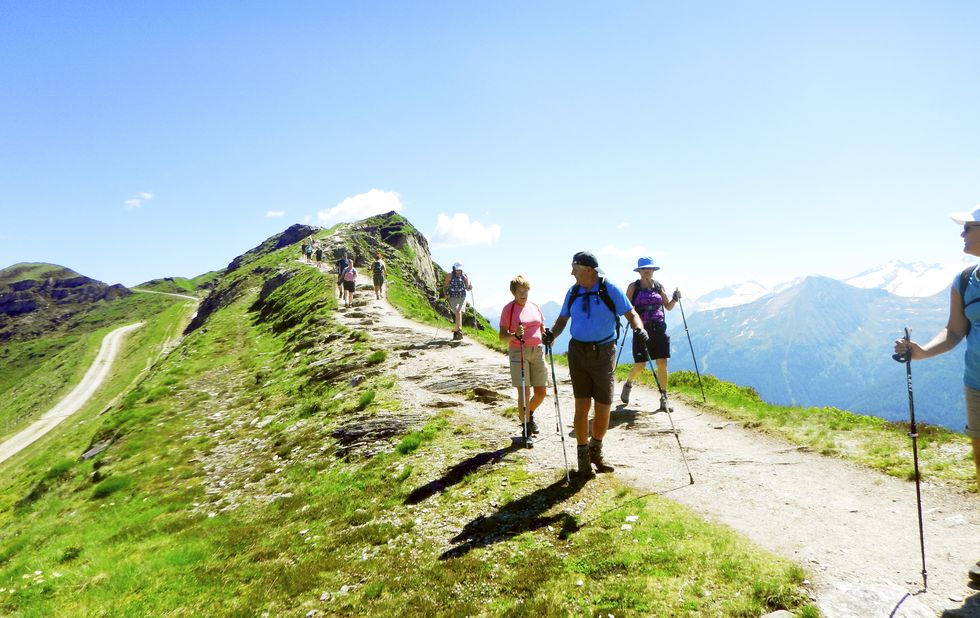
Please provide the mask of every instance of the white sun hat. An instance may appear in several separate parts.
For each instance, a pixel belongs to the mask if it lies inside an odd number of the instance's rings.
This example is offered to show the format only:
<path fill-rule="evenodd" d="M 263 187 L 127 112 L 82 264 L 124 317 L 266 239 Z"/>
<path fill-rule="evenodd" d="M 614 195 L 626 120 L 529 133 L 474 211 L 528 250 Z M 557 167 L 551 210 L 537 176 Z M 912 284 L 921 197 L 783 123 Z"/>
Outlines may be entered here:
<path fill-rule="evenodd" d="M 954 222 L 959 224 L 976 223 L 980 222 L 980 203 L 969 212 L 964 212 L 950 213 L 950 216 Z"/>

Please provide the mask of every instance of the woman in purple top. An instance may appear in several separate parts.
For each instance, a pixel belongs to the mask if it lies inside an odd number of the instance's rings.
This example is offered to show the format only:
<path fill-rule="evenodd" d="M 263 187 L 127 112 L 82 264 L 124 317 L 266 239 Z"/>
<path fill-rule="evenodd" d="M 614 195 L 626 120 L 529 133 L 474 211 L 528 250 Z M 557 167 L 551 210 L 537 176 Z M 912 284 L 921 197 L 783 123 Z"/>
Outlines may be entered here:
<path fill-rule="evenodd" d="M 647 358 L 655 360 L 657 365 L 657 378 L 661 393 L 659 411 L 667 411 L 667 360 L 670 356 L 670 338 L 666 333 L 665 310 L 672 310 L 681 295 L 677 288 L 670 298 L 661 283 L 653 279 L 653 273 L 659 269 L 650 257 L 640 257 L 635 271 L 640 274 L 640 279 L 630 284 L 627 289 L 627 295 L 640 317 L 649 336 L 646 348 L 636 337 L 633 341 L 633 351 L 634 365 L 622 389 L 621 397 L 622 403 L 628 403 L 633 382 L 643 371 Z"/>

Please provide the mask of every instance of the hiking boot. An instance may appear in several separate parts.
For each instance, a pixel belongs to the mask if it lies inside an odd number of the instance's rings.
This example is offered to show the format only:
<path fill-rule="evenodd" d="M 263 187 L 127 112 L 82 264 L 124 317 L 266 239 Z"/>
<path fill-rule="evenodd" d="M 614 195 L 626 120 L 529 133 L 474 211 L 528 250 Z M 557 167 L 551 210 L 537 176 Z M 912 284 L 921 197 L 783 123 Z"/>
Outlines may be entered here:
<path fill-rule="evenodd" d="M 532 417 L 527 423 L 527 429 L 530 434 L 539 434 L 539 429 L 534 419 Z"/>
<path fill-rule="evenodd" d="M 576 478 L 581 481 L 587 480 L 595 477 L 592 468 L 589 446 L 587 445 L 578 445 L 577 450 L 577 465 Z"/>
<path fill-rule="evenodd" d="M 523 438 L 524 447 L 529 449 L 533 447 L 533 438 L 529 431 Z"/>
<path fill-rule="evenodd" d="M 461 331 L 454 331 L 453 334 L 453 340 L 462 340 L 463 336 L 463 335 Z"/>
<path fill-rule="evenodd" d="M 588 445 L 588 451 L 591 464 L 595 464 L 596 470 L 600 473 L 610 473 L 614 471 L 614 467 L 608 464 L 604 459 L 602 453 L 602 441 L 593 438 Z"/>
<path fill-rule="evenodd" d="M 673 410 L 668 406 L 668 402 L 666 394 L 662 392 L 660 396 L 660 406 L 656 412 L 669 412 Z"/>
<path fill-rule="evenodd" d="M 632 384 L 628 381 L 623 384 L 621 395 L 621 400 L 624 404 L 628 404 L 629 402 Z"/>

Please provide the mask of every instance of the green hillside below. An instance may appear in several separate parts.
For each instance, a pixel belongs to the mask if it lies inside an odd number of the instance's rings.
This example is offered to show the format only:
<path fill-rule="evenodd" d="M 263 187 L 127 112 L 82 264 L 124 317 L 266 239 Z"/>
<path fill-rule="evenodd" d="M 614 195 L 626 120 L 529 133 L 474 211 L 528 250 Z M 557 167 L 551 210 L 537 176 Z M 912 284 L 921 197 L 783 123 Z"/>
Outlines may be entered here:
<path fill-rule="evenodd" d="M 0 614 L 60 616 L 243 615 L 307 615 L 313 609 L 326 615 L 695 615 L 756 616 L 782 607 L 813 617 L 799 568 L 759 550 L 724 527 L 703 522 L 684 509 L 656 495 L 640 496 L 608 476 L 581 486 L 529 473 L 507 447 L 476 433 L 455 410 L 407 408 L 388 367 L 392 357 L 363 330 L 353 330 L 336 321 L 336 277 L 297 263 L 299 241 L 240 261 L 212 290 L 209 314 L 105 414 L 91 413 L 1 469 L 0 479 Z M 498 462 L 421 502 L 415 498 L 431 479 L 446 475 L 442 462 L 465 462 L 497 454 Z M 410 289 L 419 245 L 377 245 L 378 235 L 350 239 L 385 250 L 396 283 Z M 485 534 L 504 532 L 498 542 L 451 553 L 438 538 L 464 524 Z M 628 535 L 620 528 L 626 514 L 640 517 Z M 83 461 L 78 455 L 96 445 L 105 450 Z M 327 243 L 331 232 L 317 232 Z"/>

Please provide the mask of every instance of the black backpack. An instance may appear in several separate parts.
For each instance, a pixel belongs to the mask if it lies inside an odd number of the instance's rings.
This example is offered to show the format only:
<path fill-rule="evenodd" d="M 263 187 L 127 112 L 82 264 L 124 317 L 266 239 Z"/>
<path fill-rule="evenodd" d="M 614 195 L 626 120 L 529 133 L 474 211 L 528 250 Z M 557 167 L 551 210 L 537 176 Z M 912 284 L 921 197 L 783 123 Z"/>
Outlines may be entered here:
<path fill-rule="evenodd" d="M 618 314 L 617 314 L 614 303 L 608 293 L 605 277 L 599 277 L 599 287 L 597 293 L 599 297 L 613 314 L 616 324 L 616 341 L 619 340 L 621 326 Z M 568 305 L 570 311 L 575 300 L 579 297 L 584 295 L 587 296 L 593 294 L 592 292 L 585 292 L 581 286 L 576 284 L 572 289 Z"/>
<path fill-rule="evenodd" d="M 640 290 L 641 280 L 637 279 L 633 284 L 633 292 L 630 298 L 630 302 L 635 306 L 635 300 Z M 655 280 L 653 282 L 653 288 L 656 293 L 661 294 L 662 298 L 666 295 L 665 289 L 661 283 Z"/>
<path fill-rule="evenodd" d="M 961 299 L 961 307 L 965 312 L 965 308 L 973 303 L 980 302 L 980 297 L 973 299 L 969 303 L 965 302 L 965 292 L 969 284 L 969 280 L 974 271 L 979 267 L 976 264 L 965 269 L 960 273 L 957 284 L 958 289 Z M 972 325 L 968 319 L 967 335 L 969 333 Z"/>
<path fill-rule="evenodd" d="M 383 270 L 383 265 L 381 261 L 380 260 L 376 260 L 372 265 L 373 271 L 376 274 L 381 274 Z"/>

